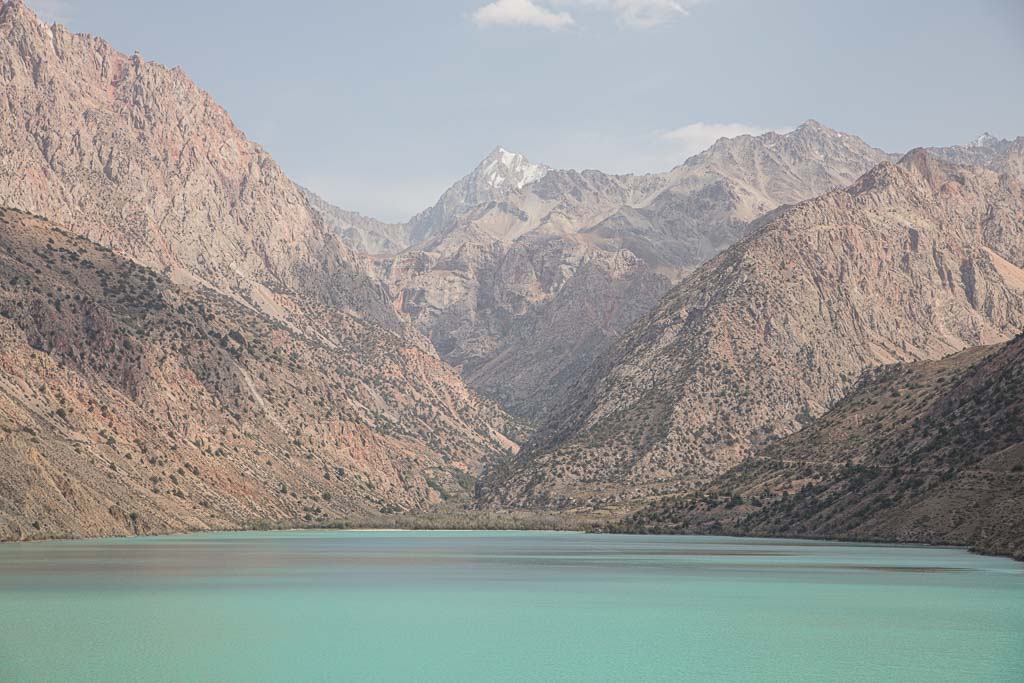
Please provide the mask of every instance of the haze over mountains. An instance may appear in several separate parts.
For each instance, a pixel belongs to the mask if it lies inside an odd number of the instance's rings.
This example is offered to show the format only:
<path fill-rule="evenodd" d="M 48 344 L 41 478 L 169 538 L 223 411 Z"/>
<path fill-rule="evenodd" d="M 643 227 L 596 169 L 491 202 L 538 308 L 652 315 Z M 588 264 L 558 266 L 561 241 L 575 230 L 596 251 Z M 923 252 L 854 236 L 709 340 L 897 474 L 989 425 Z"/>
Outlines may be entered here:
<path fill-rule="evenodd" d="M 562 400 L 567 385 L 617 336 L 657 302 L 675 280 L 742 237 L 752 219 L 783 204 L 793 203 L 848 184 L 887 155 L 856 138 L 809 121 L 792 132 L 724 139 L 669 172 L 639 176 L 554 170 L 499 147 L 443 195 L 436 205 L 413 218 L 406 226 L 406 239 L 395 239 L 393 227 L 342 228 L 351 245 L 409 242 L 412 246 L 393 257 L 377 254 L 376 271 L 396 299 L 398 310 L 428 336 L 446 361 L 461 368 L 467 383 L 519 415 L 535 420 Z"/>
<path fill-rule="evenodd" d="M 818 421 L 879 365 L 929 360 L 1013 338 L 1024 326 L 1024 138 L 1005 142 L 985 135 L 966 145 L 893 155 L 811 120 L 789 132 L 724 139 L 662 174 L 632 175 L 553 169 L 499 146 L 431 206 L 404 224 L 388 224 L 334 206 L 290 181 L 263 148 L 248 140 L 219 106 L 180 71 L 119 54 L 102 40 L 41 23 L 20 0 L 8 0 L 0 10 L 0 74 L 5 88 L 0 143 L 0 375 L 0 535 L 11 538 L 136 533 L 267 524 L 324 523 L 353 514 L 481 507 L 632 512 L 653 500 L 677 501 L 802 429 L 807 438 L 832 439 Z M 633 524 L 681 523 L 675 501 Z M 887 529 L 879 507 L 848 533 Z M 974 462 L 942 460 L 955 479 Z M 927 539 L 940 539 L 954 527 L 936 521 Z"/>

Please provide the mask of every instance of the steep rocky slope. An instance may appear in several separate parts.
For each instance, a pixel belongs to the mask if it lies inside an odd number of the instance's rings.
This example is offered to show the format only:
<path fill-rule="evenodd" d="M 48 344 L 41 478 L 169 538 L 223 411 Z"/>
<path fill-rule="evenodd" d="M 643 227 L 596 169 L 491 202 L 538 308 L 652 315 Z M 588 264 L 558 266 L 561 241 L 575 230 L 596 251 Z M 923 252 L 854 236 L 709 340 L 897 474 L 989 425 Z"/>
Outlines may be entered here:
<path fill-rule="evenodd" d="M 851 182 L 886 155 L 856 138 L 810 121 L 791 133 L 725 139 L 674 170 L 662 174 L 613 176 L 596 171 L 558 171 L 535 163 L 499 147 L 428 210 L 409 223 L 414 247 L 394 258 L 377 260 L 378 271 L 399 304 L 399 310 L 430 338 L 446 360 L 461 367 L 467 382 L 516 413 L 538 420 L 563 401 L 568 382 L 667 291 L 673 279 L 710 258 L 742 236 L 751 220 L 772 209 Z"/>
<path fill-rule="evenodd" d="M 766 536 L 794 536 L 968 545 L 978 550 L 1024 558 L 1024 334 L 1003 346 L 975 348 L 940 360 L 885 367 L 870 374 L 854 392 L 811 425 L 773 445 L 721 476 L 694 497 L 663 499 L 628 518 L 620 528 L 633 532 L 720 533 Z"/>
<path fill-rule="evenodd" d="M 331 338 L 329 329 L 306 316 L 311 301 L 396 329 L 400 324 L 377 285 L 367 277 L 269 155 L 237 130 L 227 113 L 181 71 L 118 53 L 102 39 L 73 34 L 60 25 L 45 26 L 20 0 L 7 0 L 0 9 L 0 77 L 5 93 L 0 120 L 0 205 L 20 208 L 44 216 L 139 263 L 168 271 L 178 278 L 199 279 L 271 315 Z"/>
<path fill-rule="evenodd" d="M 689 488 L 722 472 L 756 449 L 805 425 L 840 399 L 866 368 L 892 362 L 941 357 L 965 347 L 1002 341 L 1024 326 L 1024 192 L 1018 179 L 979 168 L 949 166 L 918 150 L 896 164 L 883 162 L 851 186 L 766 216 L 748 237 L 685 279 L 586 372 L 515 463 L 493 469 L 479 491 L 485 504 L 567 507 L 621 504 Z"/>
<path fill-rule="evenodd" d="M 498 430 L 509 427 L 500 411 L 475 400 L 434 354 L 396 343 L 394 332 L 364 327 L 346 344 L 334 349 L 209 288 L 180 284 L 38 218 L 12 210 L 0 210 L 0 491 L 0 538 L 107 535 L 321 521 L 353 512 L 415 510 L 467 500 L 483 459 L 504 457 L 515 446 Z"/>

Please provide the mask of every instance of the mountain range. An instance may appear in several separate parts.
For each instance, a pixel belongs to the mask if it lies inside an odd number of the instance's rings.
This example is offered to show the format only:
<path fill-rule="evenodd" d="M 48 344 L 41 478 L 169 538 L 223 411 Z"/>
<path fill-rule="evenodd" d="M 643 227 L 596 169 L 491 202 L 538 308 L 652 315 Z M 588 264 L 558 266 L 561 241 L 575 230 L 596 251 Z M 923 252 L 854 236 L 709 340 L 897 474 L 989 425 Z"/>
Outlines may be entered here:
<path fill-rule="evenodd" d="M 737 463 L 754 449 L 810 423 L 838 401 L 868 368 L 896 362 L 942 357 L 966 347 L 1006 340 L 1024 327 L 1024 192 L 1019 178 L 978 167 L 952 166 L 918 149 L 896 163 L 882 162 L 849 187 L 768 214 L 754 226 L 749 236 L 684 279 L 579 378 L 562 407 L 551 414 L 514 462 L 505 463 L 486 480 L 486 500 L 511 505 L 570 507 L 623 504 L 692 487 Z"/>
<path fill-rule="evenodd" d="M 428 208 L 404 223 L 387 223 L 339 208 L 297 184 L 181 71 L 119 53 L 103 40 L 42 22 L 19 0 L 0 6 L 0 72 L 5 94 L 0 130 L 0 505 L 0 539 L 112 535 L 330 522 L 355 515 L 526 508 L 608 515 L 632 531 L 719 531 L 969 543 L 994 552 L 1019 553 L 1020 535 L 1016 371 L 1024 312 L 1024 140 L 1007 141 L 984 135 L 967 144 L 892 155 L 810 119 L 789 132 L 723 139 L 666 172 L 637 175 L 554 169 L 499 146 Z M 849 503 L 861 489 L 872 492 L 863 505 Z"/>
<path fill-rule="evenodd" d="M 444 360 L 459 368 L 468 384 L 519 416 L 535 421 L 564 399 L 566 388 L 616 337 L 656 304 L 672 283 L 743 236 L 751 222 L 765 212 L 849 184 L 875 164 L 890 157 L 852 135 L 836 132 L 812 120 L 787 133 L 722 139 L 706 151 L 665 173 L 617 176 L 595 171 L 557 171 L 499 147 L 445 193 L 437 203 L 408 222 L 403 238 L 396 238 L 394 225 L 354 234 L 349 226 L 341 229 L 353 248 L 369 243 L 411 244 L 393 256 L 374 252 L 375 275 L 385 282 L 399 312 L 431 340 Z M 328 205 L 321 209 L 327 217 L 339 213 Z"/>

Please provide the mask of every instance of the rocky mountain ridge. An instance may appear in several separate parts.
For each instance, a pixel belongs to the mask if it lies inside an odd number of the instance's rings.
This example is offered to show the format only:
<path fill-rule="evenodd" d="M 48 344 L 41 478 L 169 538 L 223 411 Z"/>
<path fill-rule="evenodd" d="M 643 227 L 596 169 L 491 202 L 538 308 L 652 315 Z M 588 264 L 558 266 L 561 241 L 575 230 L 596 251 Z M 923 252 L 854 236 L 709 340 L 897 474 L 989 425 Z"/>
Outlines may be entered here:
<path fill-rule="evenodd" d="M 621 505 L 691 487 L 715 476 L 756 449 L 801 427 L 839 401 L 866 368 L 893 362 L 942 357 L 951 352 L 1008 338 L 1024 325 L 1024 192 L 1019 178 L 982 169 L 948 165 L 919 149 L 895 164 L 883 162 L 851 186 L 765 216 L 747 237 L 685 279 L 582 375 L 558 411 L 538 431 L 520 457 L 494 470 L 481 485 L 481 500 L 490 504 L 563 507 Z"/>
<path fill-rule="evenodd" d="M 409 247 L 408 224 L 387 223 L 352 211 L 348 211 L 337 207 L 307 188 L 299 186 L 300 190 L 310 205 L 322 218 L 327 228 L 333 232 L 356 253 L 374 256 L 385 254 L 397 253 Z"/>
<path fill-rule="evenodd" d="M 395 256 L 374 258 L 375 271 L 395 300 L 397 310 L 433 342 L 445 360 L 459 368 L 470 385 L 527 419 L 539 419 L 562 400 L 567 386 L 622 331 L 653 306 L 678 277 L 742 237 L 751 221 L 766 211 L 847 184 L 887 155 L 856 138 L 810 121 L 790 133 L 722 139 L 708 151 L 663 174 L 613 176 L 596 171 L 563 171 L 541 166 L 498 147 L 475 170 L 453 186 L 436 205 L 410 222 L 413 245 Z"/>
<path fill-rule="evenodd" d="M 986 132 L 969 143 L 944 147 L 928 147 L 927 152 L 947 162 L 963 165 L 981 166 L 1000 172 L 1018 176 L 1024 176 L 1024 168 L 1019 164 L 1024 155 L 1024 137 L 1019 137 L 1012 141 L 998 138 Z"/>

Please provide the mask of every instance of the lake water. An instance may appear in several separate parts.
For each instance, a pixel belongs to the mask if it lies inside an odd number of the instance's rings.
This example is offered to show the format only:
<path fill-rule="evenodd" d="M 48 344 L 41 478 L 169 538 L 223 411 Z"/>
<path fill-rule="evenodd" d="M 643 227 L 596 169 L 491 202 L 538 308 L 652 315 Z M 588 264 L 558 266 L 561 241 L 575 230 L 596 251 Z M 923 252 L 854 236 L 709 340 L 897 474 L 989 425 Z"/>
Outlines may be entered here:
<path fill-rule="evenodd" d="M 699 537 L 652 537 L 516 532 L 367 532 L 238 533 L 135 539 L 0 545 L 0 681 L 641 681 L 646 680 L 897 681 L 1024 681 L 1024 565 L 1004 559 L 976 556 L 957 549 Z"/>

